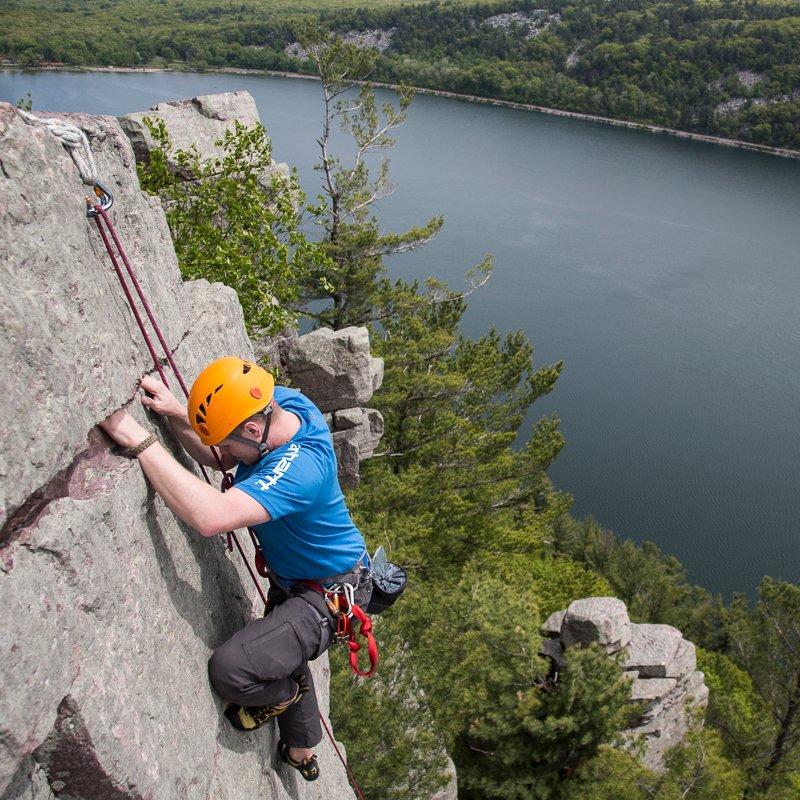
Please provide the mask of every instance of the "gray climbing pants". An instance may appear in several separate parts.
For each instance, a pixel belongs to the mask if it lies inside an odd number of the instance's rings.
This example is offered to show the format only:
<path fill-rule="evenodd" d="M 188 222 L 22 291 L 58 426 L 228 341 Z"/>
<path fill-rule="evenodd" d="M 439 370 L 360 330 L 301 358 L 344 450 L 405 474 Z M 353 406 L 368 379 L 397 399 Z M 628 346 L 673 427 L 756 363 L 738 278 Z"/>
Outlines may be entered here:
<path fill-rule="evenodd" d="M 322 596 L 306 586 L 290 595 L 271 581 L 266 616 L 250 623 L 214 651 L 209 662 L 209 678 L 214 689 L 226 700 L 246 706 L 262 706 L 280 703 L 293 695 L 296 686 L 290 676 L 298 672 L 304 674 L 311 689 L 276 718 L 282 740 L 291 747 L 313 748 L 323 737 L 313 679 L 308 664 L 327 650 L 333 642 L 334 621 Z M 372 584 L 366 569 L 359 566 L 350 572 L 336 578 L 336 582 L 348 582 L 356 585 L 355 602 L 365 609 L 371 594 Z"/>

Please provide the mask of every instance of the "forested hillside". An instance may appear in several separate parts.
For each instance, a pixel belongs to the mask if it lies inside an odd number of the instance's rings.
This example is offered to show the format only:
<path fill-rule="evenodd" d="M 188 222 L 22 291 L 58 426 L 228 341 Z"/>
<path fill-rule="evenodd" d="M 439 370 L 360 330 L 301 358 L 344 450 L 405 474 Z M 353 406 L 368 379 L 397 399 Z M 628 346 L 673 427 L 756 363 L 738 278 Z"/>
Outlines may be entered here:
<path fill-rule="evenodd" d="M 265 0 L 222 5 L 204 0 L 63 0 L 10 0 L 2 5 L 0 51 L 6 62 L 33 65 L 52 61 L 75 65 L 233 67 L 312 71 L 312 66 L 295 43 L 301 18 L 311 15 L 360 46 L 381 51 L 370 78 L 657 124 L 779 147 L 800 148 L 800 5 L 780 0 L 757 2 L 659 2 L 655 0 L 519 0 L 515 2 L 402 4 L 385 0 L 333 3 L 328 0 L 299 0 L 286 4 Z"/>

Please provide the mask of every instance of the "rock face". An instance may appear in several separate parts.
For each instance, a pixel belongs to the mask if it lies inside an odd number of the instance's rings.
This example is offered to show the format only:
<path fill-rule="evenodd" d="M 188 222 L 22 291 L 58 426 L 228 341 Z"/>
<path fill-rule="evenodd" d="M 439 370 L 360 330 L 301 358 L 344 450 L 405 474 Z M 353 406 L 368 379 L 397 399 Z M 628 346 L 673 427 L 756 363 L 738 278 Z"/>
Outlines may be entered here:
<path fill-rule="evenodd" d="M 372 455 L 383 433 L 383 418 L 378 410 L 363 407 L 380 386 L 383 378 L 383 360 L 371 356 L 367 329 L 362 327 L 349 327 L 334 331 L 325 327 L 302 336 L 285 339 L 279 342 L 280 361 L 283 369 L 289 376 L 293 385 L 312 397 L 323 412 L 327 412 L 338 462 L 340 483 L 347 488 L 357 485 L 359 478 L 359 462 Z"/>
<path fill-rule="evenodd" d="M 695 647 L 676 629 L 669 625 L 635 624 L 630 622 L 625 605 L 618 598 L 594 597 L 574 601 L 567 609 L 553 613 L 542 626 L 543 643 L 539 654 L 549 657 L 557 671 L 565 670 L 564 650 L 572 646 L 599 643 L 609 654 L 620 653 L 624 673 L 631 681 L 631 701 L 639 703 L 642 711 L 634 726 L 624 733 L 632 752 L 640 742 L 644 745 L 643 762 L 650 769 L 661 770 L 666 751 L 683 740 L 696 713 L 705 709 L 708 699 L 703 673 L 696 670 Z"/>
<path fill-rule="evenodd" d="M 209 653 L 260 610 L 241 559 L 219 538 L 203 539 L 180 523 L 148 487 L 138 465 L 116 454 L 95 425 L 112 411 L 125 406 L 150 428 L 157 427 L 134 398 L 139 377 L 153 367 L 93 225 L 84 217 L 83 188 L 67 151 L 43 128 L 26 124 L 9 104 L 0 104 L 0 200 L 3 247 L 0 257 L 0 357 L 9 377 L 0 399 L 0 471 L 3 486 L 0 526 L 0 606 L 4 610 L 0 638 L 0 799 L 259 800 L 353 797 L 344 772 L 326 739 L 318 746 L 323 776 L 310 785 L 276 759 L 274 726 L 243 737 L 228 726 L 205 675 Z M 227 354 L 253 357 L 234 292 L 218 284 L 181 282 L 161 206 L 138 190 L 133 150 L 119 123 L 112 118 L 67 115 L 88 134 L 100 173 L 117 197 L 112 216 L 177 361 L 189 383 L 209 360 Z M 314 665 L 322 707 L 327 714 L 327 656 Z M 167 430 L 160 430 L 162 441 L 171 446 Z M 175 456 L 190 465 L 177 447 Z"/>
<path fill-rule="evenodd" d="M 223 151 L 215 143 L 224 137 L 226 131 L 233 130 L 237 121 L 246 126 L 252 126 L 260 121 L 254 99 L 248 92 L 238 91 L 159 103 L 146 112 L 132 113 L 118 118 L 121 126 L 130 139 L 137 160 L 147 161 L 155 145 L 152 135 L 144 122 L 144 118 L 159 119 L 164 122 L 175 150 L 187 150 L 194 145 L 204 157 L 208 158 L 221 155 Z M 275 170 L 288 177 L 289 169 L 286 164 L 275 164 Z M 169 165 L 177 171 L 179 166 L 173 159 Z"/>

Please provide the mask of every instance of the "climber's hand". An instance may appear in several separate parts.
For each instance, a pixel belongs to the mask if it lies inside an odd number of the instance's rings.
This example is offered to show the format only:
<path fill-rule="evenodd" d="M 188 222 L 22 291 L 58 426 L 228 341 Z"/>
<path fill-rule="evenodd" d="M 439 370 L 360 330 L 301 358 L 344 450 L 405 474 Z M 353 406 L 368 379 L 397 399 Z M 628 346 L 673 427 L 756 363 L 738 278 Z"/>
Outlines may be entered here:
<path fill-rule="evenodd" d="M 126 448 L 135 446 L 148 437 L 149 433 L 140 424 L 123 409 L 120 409 L 101 422 L 100 426 L 110 438 L 119 445 Z"/>
<path fill-rule="evenodd" d="M 141 381 L 141 387 L 146 394 L 141 398 L 142 405 L 163 416 L 185 416 L 186 408 L 158 378 L 147 374 Z"/>

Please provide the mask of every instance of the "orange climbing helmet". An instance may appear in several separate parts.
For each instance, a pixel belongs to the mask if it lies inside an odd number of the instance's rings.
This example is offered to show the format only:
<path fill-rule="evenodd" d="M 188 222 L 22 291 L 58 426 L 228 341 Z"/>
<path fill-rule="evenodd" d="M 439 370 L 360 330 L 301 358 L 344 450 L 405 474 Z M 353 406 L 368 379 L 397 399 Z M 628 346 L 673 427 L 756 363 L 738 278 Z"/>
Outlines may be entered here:
<path fill-rule="evenodd" d="M 236 357 L 224 357 L 209 364 L 196 379 L 189 394 L 187 411 L 190 423 L 204 445 L 212 446 L 221 442 L 240 424 L 253 415 L 266 409 L 272 399 L 275 385 L 273 376 L 253 362 Z"/>

